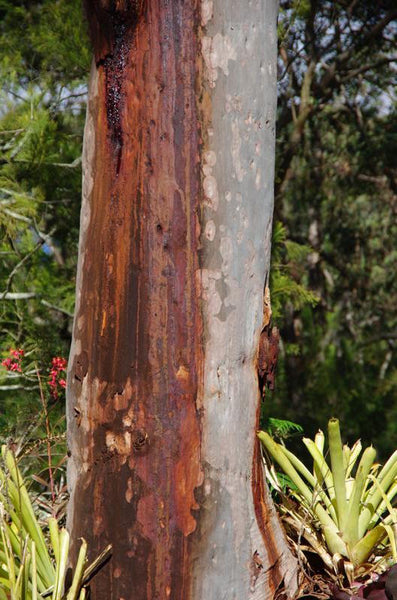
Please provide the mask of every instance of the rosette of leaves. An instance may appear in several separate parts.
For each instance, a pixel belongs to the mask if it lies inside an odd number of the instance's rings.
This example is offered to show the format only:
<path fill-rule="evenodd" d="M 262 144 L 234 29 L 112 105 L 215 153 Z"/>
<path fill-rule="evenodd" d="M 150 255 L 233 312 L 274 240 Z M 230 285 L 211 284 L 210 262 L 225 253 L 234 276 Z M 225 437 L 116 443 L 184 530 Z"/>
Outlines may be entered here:
<path fill-rule="evenodd" d="M 87 543 L 82 539 L 77 561 L 73 571 L 71 584 L 66 588 L 65 583 L 69 557 L 69 535 L 65 528 L 59 528 L 56 518 L 50 518 L 46 528 L 40 525 L 35 513 L 22 475 L 18 467 L 13 453 L 4 445 L 1 450 L 4 468 L 0 468 L 0 600 L 43 600 L 47 598 L 54 600 L 85 600 L 87 592 L 86 585 L 96 571 L 109 556 L 111 549 L 110 545 L 91 565 L 87 565 Z"/>
<path fill-rule="evenodd" d="M 328 424 L 329 463 L 324 453 L 325 436 L 320 430 L 314 440 L 303 438 L 304 443 L 313 460 L 312 472 L 291 452 L 284 445 L 277 443 L 267 432 L 259 431 L 258 436 L 267 452 L 292 482 L 289 497 L 279 494 L 283 499 L 280 508 L 284 520 L 296 533 L 299 539 L 304 538 L 311 549 L 321 557 L 329 571 L 335 575 L 346 574 L 350 581 L 370 570 L 380 572 L 397 561 L 396 543 L 397 511 L 391 504 L 397 496 L 397 450 L 383 466 L 375 462 L 376 450 L 371 446 L 362 451 L 361 441 L 357 441 L 352 447 L 342 444 L 338 419 L 332 418 Z M 271 468 L 268 472 L 273 486 L 278 484 Z"/>

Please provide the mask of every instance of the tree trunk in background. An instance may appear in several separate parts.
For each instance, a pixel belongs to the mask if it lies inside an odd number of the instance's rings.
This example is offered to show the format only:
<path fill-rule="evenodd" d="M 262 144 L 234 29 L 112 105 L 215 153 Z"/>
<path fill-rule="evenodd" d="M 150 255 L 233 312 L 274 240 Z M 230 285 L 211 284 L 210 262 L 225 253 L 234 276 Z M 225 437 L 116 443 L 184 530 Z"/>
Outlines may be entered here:
<path fill-rule="evenodd" d="M 194 0 L 90 0 L 86 5 L 95 54 L 90 83 L 84 147 L 84 175 L 76 309 L 68 385 L 69 484 L 71 495 L 68 518 L 76 555 L 79 535 L 87 539 L 92 558 L 111 542 L 114 556 L 91 583 L 91 600 L 238 600 L 271 598 L 283 579 L 290 597 L 296 585 L 296 568 L 265 490 L 256 434 L 260 406 L 256 361 L 262 318 L 263 287 L 269 266 L 273 201 L 274 143 L 276 91 L 276 1 Z"/>

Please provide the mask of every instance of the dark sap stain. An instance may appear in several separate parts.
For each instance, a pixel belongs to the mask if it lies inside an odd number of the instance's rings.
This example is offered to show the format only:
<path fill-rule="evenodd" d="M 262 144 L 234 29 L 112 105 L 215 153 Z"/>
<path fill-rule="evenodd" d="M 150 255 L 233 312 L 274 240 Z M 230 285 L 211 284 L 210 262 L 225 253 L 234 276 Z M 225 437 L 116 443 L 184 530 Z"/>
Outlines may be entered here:
<path fill-rule="evenodd" d="M 95 8 L 95 17 L 90 20 L 96 20 L 97 27 L 92 29 L 91 33 L 93 40 L 97 58 L 97 68 L 104 68 L 106 93 L 106 113 L 110 139 L 115 157 L 116 175 L 119 175 L 123 148 L 122 114 L 124 99 L 123 83 L 129 54 L 137 24 L 142 13 L 143 5 L 143 0 L 133 0 L 122 4 L 112 2 L 107 7 L 102 1 Z M 87 9 L 93 0 L 86 0 Z"/>
<path fill-rule="evenodd" d="M 106 100 L 106 112 L 111 141 L 116 159 L 116 175 L 119 174 L 122 155 L 123 145 L 123 135 L 121 119 L 121 113 L 123 106 L 123 80 L 127 59 L 129 47 L 128 25 L 117 15 L 112 17 L 113 23 L 114 35 L 112 52 L 106 55 L 101 62 L 105 72 Z"/>

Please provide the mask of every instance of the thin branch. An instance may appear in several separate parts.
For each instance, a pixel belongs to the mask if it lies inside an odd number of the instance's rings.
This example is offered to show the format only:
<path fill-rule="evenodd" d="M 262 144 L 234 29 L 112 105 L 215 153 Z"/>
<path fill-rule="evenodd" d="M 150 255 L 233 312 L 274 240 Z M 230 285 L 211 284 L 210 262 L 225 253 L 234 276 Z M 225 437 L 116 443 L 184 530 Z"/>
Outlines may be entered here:
<path fill-rule="evenodd" d="M 36 365 L 36 372 L 39 386 L 41 403 L 42 403 L 45 418 L 47 449 L 48 470 L 50 481 L 50 485 L 52 504 L 52 508 L 53 516 L 55 516 L 55 512 L 54 507 L 56 498 L 55 493 L 52 464 L 51 445 L 50 439 L 51 435 L 50 425 L 47 402 L 45 397 L 40 374 L 38 367 Z"/>
<path fill-rule="evenodd" d="M 365 34 L 364 39 L 368 40 L 375 37 L 393 20 L 397 17 L 397 9 L 393 9 L 387 13 L 382 20 L 377 23 L 370 31 Z"/>
<path fill-rule="evenodd" d="M 386 175 L 378 176 L 374 176 L 363 174 L 357 174 L 357 179 L 364 181 L 370 182 L 380 186 L 384 186 L 387 182 L 387 177 Z"/>
<path fill-rule="evenodd" d="M 9 88 L 8 87 L 4 89 L 4 90 L 6 94 L 9 94 L 15 98 L 23 102 L 26 102 L 26 98 L 23 97 L 15 92 Z"/>
<path fill-rule="evenodd" d="M 397 61 L 397 56 L 394 56 L 390 58 L 384 58 L 374 63 L 368 63 L 354 70 L 348 71 L 346 75 L 340 79 L 342 83 L 343 83 L 353 78 L 358 76 L 358 75 L 366 72 L 369 70 L 376 68 L 385 64 L 392 63 Z"/>
<path fill-rule="evenodd" d="M 38 385 L 34 386 L 27 387 L 23 385 L 0 385 L 0 391 L 19 390 L 29 391 L 33 391 L 39 389 Z"/>
<path fill-rule="evenodd" d="M 42 240 L 41 245 L 44 243 L 51 249 L 57 262 L 62 266 L 64 266 L 64 260 L 59 250 L 53 242 L 52 238 L 52 234 L 57 230 L 54 226 L 48 234 L 43 232 L 39 229 L 35 220 L 24 216 L 17 213 L 8 209 L 3 209 L 3 212 L 15 219 L 26 223 L 33 226 L 34 230 L 38 237 Z"/>
<path fill-rule="evenodd" d="M 357 4 L 358 0 L 352 0 L 351 4 L 348 6 L 347 11 L 348 14 L 351 15 L 356 4 Z"/>
<path fill-rule="evenodd" d="M 44 240 L 40 240 L 33 249 L 24 256 L 17 264 L 13 269 L 9 275 L 6 283 L 6 287 L 4 291 L 0 296 L 0 300 L 4 300 L 8 293 L 14 277 L 18 271 L 31 257 L 39 248 L 41 248 L 44 243 Z"/>
<path fill-rule="evenodd" d="M 5 294 L 3 293 L 0 294 L 0 299 L 3 300 L 15 300 L 13 301 L 29 299 L 36 297 L 38 295 L 34 292 L 6 292 Z"/>
<path fill-rule="evenodd" d="M 387 341 L 392 342 L 397 339 L 397 334 L 396 332 L 392 332 L 390 333 L 382 333 L 376 336 L 371 337 L 366 340 L 362 341 L 359 346 L 362 347 L 377 343 L 383 341 Z"/>
<path fill-rule="evenodd" d="M 24 222 L 30 224 L 32 223 L 32 220 L 29 218 L 19 214 L 6 208 L 3 208 L 2 211 L 9 216 L 17 220 L 23 221 Z"/>
<path fill-rule="evenodd" d="M 61 313 L 65 315 L 70 318 L 73 318 L 74 314 L 70 312 L 65 309 L 62 308 L 54 305 L 42 299 L 40 302 L 45 306 L 51 309 Z"/>
<path fill-rule="evenodd" d="M 33 225 L 36 233 L 45 243 L 52 251 L 55 258 L 59 265 L 64 266 L 64 260 L 60 251 L 53 242 L 52 237 L 53 234 L 56 230 L 56 225 L 51 229 L 48 234 L 40 231 L 36 222 L 33 218 Z"/>
<path fill-rule="evenodd" d="M 384 381 L 386 373 L 390 365 L 393 355 L 393 353 L 391 349 L 386 353 L 386 355 L 383 362 L 382 363 L 379 373 L 379 379 Z"/>
<path fill-rule="evenodd" d="M 318 85 L 318 88 L 324 93 L 327 88 L 335 77 L 338 67 L 348 62 L 352 55 L 365 45 L 366 42 L 371 41 L 379 35 L 383 30 L 397 15 L 397 9 L 393 9 L 386 14 L 379 22 L 374 25 L 370 31 L 364 33 L 362 28 L 359 33 L 363 33 L 363 38 L 355 45 L 353 45 L 336 56 L 332 64 L 328 66 L 327 71 Z"/>
<path fill-rule="evenodd" d="M 44 164 L 58 167 L 67 168 L 76 168 L 81 165 L 82 160 L 82 156 L 78 156 L 72 163 L 60 163 L 54 162 L 48 163 L 50 162 L 42 163 Z"/>
<path fill-rule="evenodd" d="M 284 65 L 284 70 L 278 78 L 278 83 L 281 82 L 287 73 L 291 72 L 296 83 L 296 77 L 294 73 L 291 68 L 296 59 L 300 57 L 307 48 L 308 44 L 305 43 L 289 58 L 284 46 L 280 46 L 280 50 L 279 53 L 283 61 Z"/>
<path fill-rule="evenodd" d="M 21 129 L 7 130 L 2 130 L 0 131 L 0 135 L 15 134 L 21 133 L 22 132 L 26 130 L 23 128 L 19 128 Z"/>
<path fill-rule="evenodd" d="M 48 232 L 50 233 L 41 232 L 43 231 L 39 230 L 36 222 L 35 219 L 32 219 L 32 224 L 34 228 L 35 232 L 40 239 L 48 245 L 51 246 L 53 242 L 52 241 L 52 236 L 55 231 L 56 231 L 56 227 L 55 226 Z"/>
<path fill-rule="evenodd" d="M 79 98 L 87 96 L 87 91 L 83 91 L 85 92 L 70 94 L 66 96 L 62 97 L 59 97 L 55 102 L 54 100 L 54 104 L 61 104 L 71 99 Z"/>
<path fill-rule="evenodd" d="M 44 165 L 47 166 L 52 166 L 64 168 L 75 168 L 79 167 L 82 161 L 82 156 L 78 156 L 72 163 L 68 163 L 48 162 L 44 161 L 40 163 L 40 166 Z M 0 160 L 0 164 L 10 164 L 14 163 L 25 164 L 30 164 L 33 162 L 28 159 L 23 159 L 11 158 L 13 159 L 2 158 Z"/>

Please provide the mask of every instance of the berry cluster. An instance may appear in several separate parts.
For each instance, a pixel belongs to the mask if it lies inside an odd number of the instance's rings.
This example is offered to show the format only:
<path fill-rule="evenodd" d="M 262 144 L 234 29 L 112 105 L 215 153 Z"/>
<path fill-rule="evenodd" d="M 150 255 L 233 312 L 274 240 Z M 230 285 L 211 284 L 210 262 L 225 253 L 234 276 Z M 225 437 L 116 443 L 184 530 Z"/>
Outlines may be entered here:
<path fill-rule="evenodd" d="M 16 372 L 22 372 L 21 363 L 22 359 L 24 355 L 24 350 L 20 349 L 10 349 L 9 356 L 0 363 L 5 367 L 7 371 Z"/>
<path fill-rule="evenodd" d="M 66 381 L 64 377 L 67 366 L 67 360 L 61 357 L 54 357 L 52 360 L 52 366 L 50 370 L 50 375 L 48 383 L 50 387 L 51 391 L 51 395 L 54 400 L 58 400 L 58 391 L 59 387 L 66 388 Z"/>
<path fill-rule="evenodd" d="M 67 367 L 67 360 L 61 357 L 53 357 L 49 374 L 48 385 L 50 389 L 50 394 L 53 400 L 57 400 L 59 396 L 59 392 L 60 388 L 65 388 L 66 386 L 65 372 Z M 8 357 L 1 361 L 1 365 L 8 371 L 18 373 L 22 373 L 22 360 L 25 354 L 24 349 L 10 349 Z"/>

